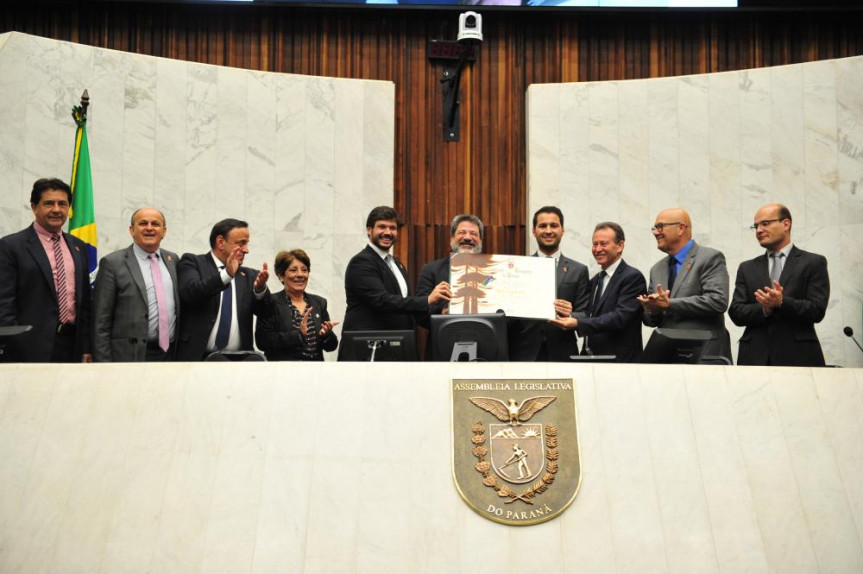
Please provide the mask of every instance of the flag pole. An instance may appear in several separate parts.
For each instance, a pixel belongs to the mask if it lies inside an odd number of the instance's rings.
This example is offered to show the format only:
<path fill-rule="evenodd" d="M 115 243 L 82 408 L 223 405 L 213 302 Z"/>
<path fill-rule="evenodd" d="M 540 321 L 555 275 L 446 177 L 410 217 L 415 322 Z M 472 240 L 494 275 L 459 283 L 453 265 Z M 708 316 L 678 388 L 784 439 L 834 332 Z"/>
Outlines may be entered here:
<path fill-rule="evenodd" d="M 92 176 L 86 126 L 87 122 L 87 112 L 90 101 L 88 91 L 85 89 L 81 97 L 80 106 L 72 106 L 72 117 L 76 125 L 75 141 L 72 165 L 72 175 L 70 179 L 70 186 L 72 190 L 72 203 L 69 215 L 69 233 L 80 239 L 86 244 L 89 263 L 89 272 L 91 284 L 95 278 L 98 264 L 97 243 L 98 236 L 96 226 Z"/>

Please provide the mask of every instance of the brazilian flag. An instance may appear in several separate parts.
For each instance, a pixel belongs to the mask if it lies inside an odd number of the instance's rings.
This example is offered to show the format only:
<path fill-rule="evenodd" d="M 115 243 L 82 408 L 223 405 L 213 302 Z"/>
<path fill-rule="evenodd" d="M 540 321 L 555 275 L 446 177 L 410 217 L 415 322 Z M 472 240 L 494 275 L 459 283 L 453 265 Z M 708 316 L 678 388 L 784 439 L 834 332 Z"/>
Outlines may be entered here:
<path fill-rule="evenodd" d="M 86 129 L 86 111 L 80 106 L 73 106 L 72 116 L 77 126 L 75 141 L 71 180 L 72 200 L 69 221 L 69 233 L 83 241 L 88 247 L 90 282 L 94 281 L 96 275 L 98 262 L 97 253 L 97 237 L 90 158 Z"/>

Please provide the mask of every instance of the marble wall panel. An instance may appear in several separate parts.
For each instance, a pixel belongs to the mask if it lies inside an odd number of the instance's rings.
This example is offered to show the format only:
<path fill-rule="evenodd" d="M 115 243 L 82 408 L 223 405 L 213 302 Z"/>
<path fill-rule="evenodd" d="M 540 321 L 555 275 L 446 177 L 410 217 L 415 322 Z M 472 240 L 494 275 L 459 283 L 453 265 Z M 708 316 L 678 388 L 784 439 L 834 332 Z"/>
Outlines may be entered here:
<path fill-rule="evenodd" d="M 363 236 L 365 232 L 365 218 L 372 207 L 379 205 L 391 205 L 393 201 L 393 177 L 395 155 L 394 150 L 395 116 L 393 112 L 395 105 L 395 91 L 391 84 L 383 82 L 364 82 L 363 112 L 363 154 L 364 168 L 362 173 L 364 206 L 354 218 L 359 222 Z M 346 229 L 355 232 L 352 226 Z M 344 199 L 339 195 L 338 200 Z"/>
<path fill-rule="evenodd" d="M 164 211 L 169 229 L 163 246 L 179 253 L 208 251 L 208 237 L 213 224 L 224 216 L 248 220 L 253 240 L 247 264 L 258 269 L 281 249 L 306 248 L 315 263 L 309 290 L 328 297 L 331 316 L 338 321 L 344 316 L 343 270 L 350 257 L 365 245 L 365 217 L 373 206 L 393 203 L 394 141 L 394 88 L 393 83 L 265 73 L 154 58 L 44 39 L 17 33 L 0 34 L 0 92 L 5 102 L 0 120 L 5 127 L 0 136 L 0 237 L 30 224 L 29 193 L 34 180 L 45 175 L 69 179 L 75 127 L 70 112 L 86 87 L 91 99 L 88 123 L 100 256 L 129 245 L 129 215 L 142 205 L 152 205 Z M 282 289 L 274 274 L 269 283 L 271 289 Z"/>
<path fill-rule="evenodd" d="M 527 124 L 535 126 L 534 132 L 543 134 L 542 141 L 532 142 L 531 148 L 536 152 L 528 160 L 528 198 L 532 189 L 542 190 L 542 195 L 560 202 L 560 179 L 577 177 L 577 174 L 566 173 L 566 167 L 574 164 L 567 162 L 565 157 L 558 160 L 557 150 L 565 149 L 571 154 L 587 151 L 579 147 L 577 142 L 586 140 L 583 132 L 577 131 L 589 129 L 586 121 L 577 127 L 573 126 L 568 132 L 560 132 L 562 114 L 568 114 L 572 107 L 565 110 L 560 107 L 562 96 L 559 92 L 550 92 L 544 93 L 529 93 L 527 97 L 531 103 L 528 108 Z M 526 234 L 528 245 L 534 245 L 530 228 Z M 575 182 L 569 182 L 573 189 L 583 189 Z M 586 116 L 589 106 L 580 106 Z M 564 137 L 567 141 L 566 145 L 559 143 Z M 571 238 L 565 236 L 564 241 L 569 242 Z M 582 165 L 589 167 L 589 163 L 583 162 Z"/>
<path fill-rule="evenodd" d="M 211 138 L 215 147 L 214 180 L 207 180 L 208 188 L 200 191 L 203 197 L 208 197 L 214 208 L 213 221 L 229 218 L 248 219 L 237 214 L 245 213 L 247 191 L 247 148 L 250 144 L 248 134 L 261 127 L 260 110 L 251 96 L 252 87 L 246 84 L 254 81 L 240 69 L 228 68 L 215 68 L 217 90 L 213 102 L 215 106 L 212 129 L 217 130 Z M 256 247 L 256 228 L 250 223 L 250 266 Z M 259 268 L 261 264 L 257 262 L 253 267 Z"/>
<path fill-rule="evenodd" d="M 705 76 L 692 76 L 675 83 L 678 89 L 677 100 L 679 113 L 678 138 L 680 160 L 679 167 L 680 202 L 690 206 L 693 213 L 710 213 L 709 164 L 709 102 L 708 81 Z"/>
<path fill-rule="evenodd" d="M 240 207 L 255 236 L 250 266 L 260 269 L 264 260 L 272 267 L 275 251 L 273 239 L 275 184 L 275 166 L 278 159 L 275 153 L 276 118 L 274 111 L 276 104 L 275 82 L 273 75 L 263 74 L 255 74 L 248 77 L 246 85 L 246 98 L 248 103 L 245 112 L 244 133 L 244 147 L 242 151 L 244 182 L 244 204 Z M 274 289 L 281 285 L 274 281 L 271 285 Z"/>
<path fill-rule="evenodd" d="M 551 126 L 534 120 L 528 123 L 528 218 L 543 204 L 561 205 L 568 222 L 567 233 L 580 241 L 562 244 L 567 255 L 590 264 L 591 275 L 598 272 L 584 240 L 597 222 L 615 217 L 627 233 L 626 260 L 646 273 L 661 256 L 647 231 L 659 210 L 679 204 L 691 213 L 695 240 L 724 252 L 732 282 L 739 264 L 762 253 L 749 226 L 758 207 L 774 200 L 787 204 L 794 218 L 793 242 L 801 248 L 827 256 L 833 286 L 826 319 L 816 326 L 828 364 L 863 367 L 863 354 L 852 352 L 841 331 L 844 324 L 862 332 L 863 267 L 855 264 L 863 238 L 859 224 L 863 212 L 863 84 L 863 57 L 760 69 L 676 78 L 531 86 L 528 90 L 528 118 L 544 113 L 537 102 L 558 101 L 560 123 Z M 560 178 L 557 188 L 543 184 L 545 175 L 532 173 L 538 160 L 545 171 L 572 175 Z M 732 338 L 734 355 L 743 330 L 726 321 Z M 590 117 L 589 131 L 584 129 L 584 117 Z M 612 172 L 617 174 L 614 186 L 610 186 Z M 600 150 L 615 150 L 602 156 Z"/>
<path fill-rule="evenodd" d="M 647 150 L 649 177 L 646 189 L 655 204 L 651 206 L 653 211 L 659 210 L 663 206 L 680 204 L 680 164 L 678 160 L 681 152 L 679 138 L 680 119 L 678 115 L 678 85 L 674 79 L 663 79 L 647 84 Z"/>
<path fill-rule="evenodd" d="M 590 143 L 589 148 L 589 168 L 590 185 L 586 188 L 578 191 L 586 209 L 577 210 L 575 221 L 568 221 L 571 237 L 576 238 L 578 250 L 589 249 L 592 237 L 592 229 L 589 218 L 592 212 L 608 213 L 603 219 L 615 220 L 619 213 L 617 206 L 619 202 L 619 136 L 618 107 L 619 98 L 617 85 L 596 83 L 588 93 L 590 110 L 590 129 L 585 135 Z"/>
<path fill-rule="evenodd" d="M 744 71 L 739 77 L 740 97 L 740 155 L 741 159 L 740 172 L 740 198 L 742 214 L 754 214 L 761 205 L 774 200 L 772 192 L 773 186 L 772 152 L 771 139 L 764 136 L 770 129 L 771 107 L 771 74 L 769 68 Z M 752 234 L 741 225 L 742 230 L 748 237 Z"/>
<path fill-rule="evenodd" d="M 646 152 L 649 148 L 648 139 L 648 84 L 636 82 L 621 83 L 619 91 L 620 131 L 623 136 L 620 142 L 620 192 L 621 202 L 618 222 L 627 234 L 627 241 L 624 255 L 628 261 L 646 259 L 653 256 L 651 245 L 643 240 L 650 237 L 649 226 L 643 223 L 652 220 L 654 209 L 650 203 L 652 195 L 648 190 L 650 169 L 649 158 Z M 586 264 L 593 259 L 588 251 L 581 251 L 578 255 L 578 260 Z M 587 227 L 592 228 L 600 219 L 592 222 L 588 216 Z"/>
<path fill-rule="evenodd" d="M 30 187 L 24 180 L 24 174 L 16 167 L 24 164 L 24 148 L 21 144 L 25 141 L 27 102 L 26 98 L 16 98 L 8 101 L 6 106 L 0 107 L 0 125 L 4 126 L 3 131 L 6 137 L 0 138 L 0 189 L 5 190 L 0 196 L 0 205 L 7 214 L 3 214 L 10 225 L 19 225 L 17 213 L 23 214 L 25 209 L 29 207 L 29 195 Z M 0 93 L 9 93 L 20 89 L 27 84 L 27 59 L 26 46 L 18 42 L 7 43 L 12 34 L 3 34 L 0 39 Z M 17 214 L 13 219 L 12 213 Z"/>
<path fill-rule="evenodd" d="M 184 148 L 186 119 L 187 110 L 185 104 L 187 89 L 188 68 L 184 63 L 160 58 L 156 64 L 156 94 L 155 141 L 153 205 L 159 206 L 165 215 L 168 229 L 165 241 L 166 248 L 174 251 L 181 250 L 185 225 L 185 215 L 186 205 L 183 190 L 185 186 L 185 155 L 176 151 Z M 196 206 L 189 205 L 189 209 L 194 210 Z"/>
<path fill-rule="evenodd" d="M 127 231 L 129 219 L 123 216 L 122 193 L 124 181 L 124 161 L 125 83 L 132 61 L 121 52 L 110 50 L 96 50 L 93 56 L 94 62 L 92 85 L 87 88 L 92 102 L 88 110 L 88 137 L 94 181 L 102 189 L 111 191 L 93 198 L 100 212 L 115 219 L 111 224 L 96 222 L 101 244 L 104 237 L 106 253 L 131 243 Z M 185 111 L 186 94 L 184 89 L 178 102 Z M 171 154 L 183 161 L 183 154 L 179 154 L 174 150 Z M 66 105 L 78 104 L 79 96 Z M 26 38 L 25 45 L 32 46 L 32 39 Z M 156 151 L 167 151 L 167 147 L 159 146 Z M 185 135 L 181 130 L 178 135 L 181 139 Z M 178 232 L 182 229 L 176 226 L 173 232 Z M 170 248 L 179 246 L 172 241 Z M 159 86 L 165 86 L 167 82 L 159 82 Z"/>
<path fill-rule="evenodd" d="M 500 378 L 503 365 L 401 364 L 372 367 L 343 364 L 295 364 L 292 378 L 283 378 L 276 363 L 231 367 L 154 365 L 151 379 L 177 383 L 158 387 L 136 380 L 134 365 L 97 365 L 98 378 L 85 366 L 56 373 L 10 365 L 0 367 L 0 458 L 16 461 L 14 477 L 0 466 L 0 567 L 1 571 L 206 572 L 473 572 L 486 568 L 554 572 L 858 572 L 863 566 L 863 540 L 859 528 L 863 494 L 859 485 L 863 370 L 624 365 L 552 366 L 507 375 L 574 379 L 584 476 L 575 502 L 561 517 L 533 527 L 510 527 L 485 520 L 460 500 L 451 478 L 450 378 Z M 219 448 L 189 450 L 186 441 L 145 441 L 136 435 L 152 432 L 154 403 L 184 406 L 185 416 L 220 429 Z M 206 380 L 219 400 L 206 401 L 188 388 Z M 253 432 L 261 448 L 246 448 Z M 304 408 L 309 402 L 326 405 L 320 410 Z"/>
<path fill-rule="evenodd" d="M 840 224 L 853 224 L 863 222 L 863 202 L 859 199 L 863 186 L 863 102 L 860 96 L 863 85 L 863 77 L 861 77 L 859 59 L 850 58 L 836 61 L 836 89 L 837 143 L 839 159 Z"/>
<path fill-rule="evenodd" d="M 153 59 L 135 59 L 130 62 L 125 82 L 122 160 L 123 183 L 121 209 L 121 216 L 127 220 L 138 207 L 152 204 L 153 200 L 155 161 L 155 130 L 157 62 Z"/>

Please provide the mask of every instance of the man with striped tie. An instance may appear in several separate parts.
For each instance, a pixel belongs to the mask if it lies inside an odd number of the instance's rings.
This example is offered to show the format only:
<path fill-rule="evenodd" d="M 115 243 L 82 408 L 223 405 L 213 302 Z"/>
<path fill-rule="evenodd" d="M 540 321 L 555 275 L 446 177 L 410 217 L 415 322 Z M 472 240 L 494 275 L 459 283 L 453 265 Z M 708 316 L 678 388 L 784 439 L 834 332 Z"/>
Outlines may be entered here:
<path fill-rule="evenodd" d="M 36 180 L 31 191 L 30 204 L 34 217 L 34 223 L 25 229 L 0 239 L 0 326 L 32 326 L 30 331 L 9 339 L 7 360 L 18 362 L 90 362 L 90 316 L 91 302 L 89 280 L 89 265 L 86 245 L 79 239 L 63 232 L 63 227 L 68 218 L 72 193 L 69 185 L 55 177 Z"/>

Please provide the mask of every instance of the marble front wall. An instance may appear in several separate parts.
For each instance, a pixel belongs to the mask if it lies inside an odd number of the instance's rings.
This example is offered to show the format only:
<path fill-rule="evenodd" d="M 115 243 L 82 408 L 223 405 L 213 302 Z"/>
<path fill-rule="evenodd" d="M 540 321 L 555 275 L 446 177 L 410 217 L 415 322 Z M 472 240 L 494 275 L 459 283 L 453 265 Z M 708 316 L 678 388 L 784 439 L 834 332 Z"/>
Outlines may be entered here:
<path fill-rule="evenodd" d="M 162 246 L 177 253 L 209 251 L 208 236 L 214 222 L 226 217 L 242 218 L 250 223 L 251 242 L 246 264 L 258 269 L 281 249 L 304 248 L 313 261 L 309 291 L 327 297 L 333 318 L 344 316 L 343 272 L 350 257 L 365 245 L 365 218 L 372 207 L 393 202 L 394 90 L 393 83 L 258 72 L 137 55 L 14 33 L 0 34 L 0 237 L 32 223 L 28 197 L 34 180 L 48 176 L 70 179 L 75 127 L 70 113 L 86 87 L 91 100 L 88 125 L 100 256 L 129 245 L 129 218 L 137 207 L 152 205 L 166 213 L 168 232 Z M 269 284 L 272 291 L 281 288 L 273 273 Z"/>
<path fill-rule="evenodd" d="M 591 275 L 599 271 L 589 251 L 594 224 L 606 220 L 619 221 L 627 235 L 625 259 L 646 274 L 661 255 L 649 230 L 658 211 L 679 205 L 691 212 L 695 241 L 721 250 L 727 258 L 732 287 L 738 264 L 762 252 L 749 228 L 758 206 L 775 201 L 787 204 L 794 218 L 792 238 L 796 246 L 827 256 L 831 283 L 831 295 L 826 316 L 817 328 L 828 363 L 863 367 L 863 355 L 841 331 L 849 324 L 859 336 L 863 333 L 863 102 L 863 57 L 846 59 L 717 74 L 631 81 L 533 85 L 528 89 L 528 219 L 538 207 L 549 204 L 561 206 L 566 218 L 563 252 L 591 266 Z M 735 353 L 741 330 L 728 321 Z M 527 236 L 529 250 L 534 250 L 532 237 Z"/>
<path fill-rule="evenodd" d="M 343 573 L 470 573 L 483 572 L 570 573 L 858 573 L 863 571 L 863 473 L 863 370 L 675 366 L 527 364 L 358 364 L 151 364 L 145 376 L 136 365 L 0 365 L 0 572 L 12 572 Z M 460 499 L 451 476 L 452 424 L 472 425 L 473 421 L 451 421 L 449 380 L 453 378 L 570 378 L 574 380 L 583 475 L 576 501 L 559 517 L 537 526 L 508 527 L 480 517 Z"/>

